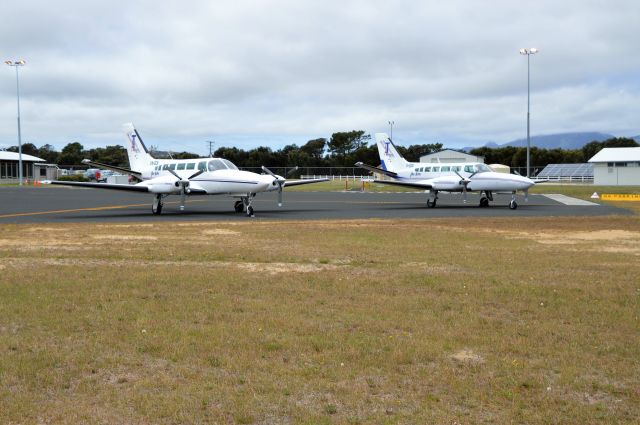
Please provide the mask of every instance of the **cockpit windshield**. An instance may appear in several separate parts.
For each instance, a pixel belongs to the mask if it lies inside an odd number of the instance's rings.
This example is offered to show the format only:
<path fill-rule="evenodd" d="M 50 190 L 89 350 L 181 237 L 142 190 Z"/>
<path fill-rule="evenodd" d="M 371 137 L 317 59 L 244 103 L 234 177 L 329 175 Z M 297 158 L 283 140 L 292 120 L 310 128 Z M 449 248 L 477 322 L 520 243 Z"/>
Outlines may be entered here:
<path fill-rule="evenodd" d="M 234 170 L 238 170 L 238 168 L 231 162 L 225 159 L 221 159 L 221 160 L 229 169 Z"/>
<path fill-rule="evenodd" d="M 212 172 L 218 170 L 222 170 L 227 169 L 227 168 L 223 162 L 219 159 L 213 159 L 208 162 L 208 171 Z"/>
<path fill-rule="evenodd" d="M 477 173 L 490 172 L 491 170 L 487 165 L 480 163 L 476 163 L 478 164 L 473 164 L 465 165 L 464 167 L 464 171 L 468 173 Z"/>

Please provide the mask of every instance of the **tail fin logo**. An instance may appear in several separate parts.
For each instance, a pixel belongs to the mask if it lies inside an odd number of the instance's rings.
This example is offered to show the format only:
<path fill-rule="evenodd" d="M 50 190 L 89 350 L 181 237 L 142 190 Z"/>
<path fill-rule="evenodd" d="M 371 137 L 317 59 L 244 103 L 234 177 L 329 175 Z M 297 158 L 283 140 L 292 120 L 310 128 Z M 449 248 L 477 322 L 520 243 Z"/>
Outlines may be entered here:
<path fill-rule="evenodd" d="M 392 152 L 390 152 L 390 142 L 388 139 L 385 143 L 384 141 L 384 147 L 385 155 L 391 157 L 393 157 L 394 156 Z"/>
<path fill-rule="evenodd" d="M 140 153 L 140 151 L 136 142 L 136 140 L 137 134 L 133 132 L 128 134 L 131 146 L 131 149 L 133 152 Z"/>

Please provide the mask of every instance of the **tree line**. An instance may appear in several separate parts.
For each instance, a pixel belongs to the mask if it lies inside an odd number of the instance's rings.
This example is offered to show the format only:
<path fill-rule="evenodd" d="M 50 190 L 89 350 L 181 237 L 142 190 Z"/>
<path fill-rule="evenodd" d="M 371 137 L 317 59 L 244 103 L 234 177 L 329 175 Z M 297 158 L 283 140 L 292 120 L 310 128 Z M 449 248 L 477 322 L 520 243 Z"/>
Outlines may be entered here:
<path fill-rule="evenodd" d="M 347 132 L 336 132 L 329 138 L 319 138 L 311 140 L 300 146 L 292 144 L 276 150 L 263 146 L 247 150 L 234 147 L 221 147 L 215 151 L 214 156 L 224 158 L 243 168 L 266 166 L 271 167 L 353 167 L 357 161 L 376 165 L 380 163 L 376 144 L 371 142 L 371 136 L 360 129 Z M 82 167 L 81 161 L 86 158 L 95 161 L 122 167 L 129 167 L 126 149 L 120 145 L 114 145 L 103 148 L 84 149 L 80 142 L 71 142 L 58 152 L 50 143 L 38 147 L 31 143 L 22 144 L 22 153 L 45 159 L 46 163 L 58 164 L 61 168 Z M 531 165 L 542 166 L 553 163 L 585 163 L 604 147 L 635 147 L 640 146 L 635 140 L 628 138 L 612 138 L 601 142 L 593 141 L 576 150 L 531 148 Z M 526 147 L 507 147 L 497 148 L 481 147 L 470 150 L 470 154 L 484 157 L 487 164 L 503 164 L 512 167 L 526 167 Z M 407 147 L 397 146 L 398 151 L 407 161 L 418 162 L 420 156 L 442 150 L 442 143 L 412 145 Z M 173 159 L 187 159 L 200 157 L 187 151 L 170 154 Z M 7 151 L 18 152 L 17 146 L 11 146 Z M 155 157 L 163 157 L 156 152 Z M 152 153 L 158 150 L 151 147 Z"/>
<path fill-rule="evenodd" d="M 531 147 L 530 152 L 532 166 L 545 166 L 549 164 L 585 163 L 604 147 L 636 147 L 640 146 L 634 139 L 626 138 L 612 138 L 604 141 L 593 141 L 586 144 L 581 148 L 572 150 L 556 148 L 554 149 L 547 149 Z M 481 147 L 470 150 L 470 154 L 484 157 L 487 164 L 501 164 L 513 167 L 526 167 L 526 147 L 505 147 L 497 148 Z"/>

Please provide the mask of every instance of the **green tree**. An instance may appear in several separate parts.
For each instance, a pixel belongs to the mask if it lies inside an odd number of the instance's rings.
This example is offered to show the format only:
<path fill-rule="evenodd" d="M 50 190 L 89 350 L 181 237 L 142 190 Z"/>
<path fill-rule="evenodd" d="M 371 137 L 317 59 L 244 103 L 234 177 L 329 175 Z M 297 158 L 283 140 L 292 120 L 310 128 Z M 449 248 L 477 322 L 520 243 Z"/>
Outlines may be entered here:
<path fill-rule="evenodd" d="M 361 130 L 357 131 L 355 130 L 348 132 L 341 132 L 333 133 L 327 145 L 328 148 L 337 166 L 353 166 L 349 162 L 348 155 L 352 154 L 359 149 L 367 146 L 368 142 L 372 137 Z"/>
<path fill-rule="evenodd" d="M 58 158 L 60 153 L 55 150 L 54 146 L 49 144 L 45 144 L 39 148 L 36 156 L 43 159 L 48 163 L 53 164 L 57 163 Z"/>
<path fill-rule="evenodd" d="M 58 164 L 65 166 L 73 166 L 80 165 L 84 155 L 84 149 L 83 145 L 77 142 L 73 142 L 66 145 L 62 150 L 58 158 Z"/>

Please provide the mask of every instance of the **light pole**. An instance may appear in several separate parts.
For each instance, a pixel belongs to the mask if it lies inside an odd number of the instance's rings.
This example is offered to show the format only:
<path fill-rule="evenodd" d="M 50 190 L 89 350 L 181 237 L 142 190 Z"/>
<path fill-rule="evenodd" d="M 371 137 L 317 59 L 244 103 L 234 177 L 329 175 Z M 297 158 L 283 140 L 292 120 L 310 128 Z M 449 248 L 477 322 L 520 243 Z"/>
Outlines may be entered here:
<path fill-rule="evenodd" d="M 526 163 L 527 161 L 526 177 L 530 177 L 530 55 L 538 53 L 539 49 L 535 48 L 528 49 L 524 48 L 519 50 L 520 54 L 527 56 L 527 146 Z"/>
<path fill-rule="evenodd" d="M 393 142 L 393 125 L 396 123 L 393 121 L 388 121 L 388 123 L 390 126 L 390 138 Z"/>
<path fill-rule="evenodd" d="M 6 65 L 15 67 L 16 73 L 17 100 L 17 110 L 18 138 L 19 160 L 19 185 L 22 186 L 23 182 L 23 168 L 22 157 L 21 136 L 20 113 L 20 96 L 19 85 L 18 68 L 25 65 L 25 60 L 20 60 L 16 61 L 6 60 L 5 63 Z"/>

